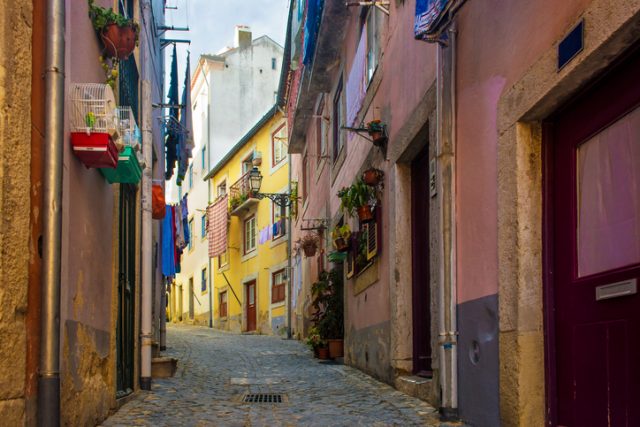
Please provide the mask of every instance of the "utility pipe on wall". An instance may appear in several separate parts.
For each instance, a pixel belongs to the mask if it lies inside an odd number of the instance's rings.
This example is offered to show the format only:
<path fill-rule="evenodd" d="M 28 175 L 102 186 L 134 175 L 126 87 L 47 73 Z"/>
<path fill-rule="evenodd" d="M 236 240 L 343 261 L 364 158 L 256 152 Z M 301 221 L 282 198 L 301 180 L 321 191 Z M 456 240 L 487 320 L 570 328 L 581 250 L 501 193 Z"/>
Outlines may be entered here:
<path fill-rule="evenodd" d="M 456 248 L 456 175 L 455 171 L 456 137 L 455 123 L 456 107 L 455 101 L 456 95 L 455 75 L 456 65 L 456 26 L 454 22 L 448 31 L 448 37 L 438 45 L 437 64 L 437 124 L 438 145 L 437 150 L 439 173 L 439 192 L 442 196 L 440 203 L 440 213 L 439 218 L 442 242 L 439 246 L 441 265 L 439 281 L 440 287 L 438 295 L 439 335 L 438 339 L 440 372 L 439 379 L 442 392 L 441 413 L 444 420 L 454 420 L 458 418 L 457 357 L 457 337 Z"/>
<path fill-rule="evenodd" d="M 151 390 L 151 360 L 152 338 L 152 230 L 152 208 L 151 204 L 152 174 L 152 138 L 151 99 L 150 80 L 143 79 L 141 84 L 142 104 L 142 146 L 144 161 L 144 167 L 142 179 L 142 261 L 141 330 L 141 355 L 140 378 L 140 388 L 144 390 Z M 143 59 L 147 59 L 148 54 L 144 48 Z M 144 61 L 143 71 L 148 62 Z"/>
<path fill-rule="evenodd" d="M 46 16 L 47 28 L 45 82 L 45 138 L 43 192 L 43 234 L 41 340 L 41 348 L 38 378 L 38 426 L 60 426 L 60 376 L 59 372 L 60 356 L 60 298 L 61 276 L 62 180 L 63 166 L 64 114 L 65 0 L 49 0 L 46 7 Z"/>

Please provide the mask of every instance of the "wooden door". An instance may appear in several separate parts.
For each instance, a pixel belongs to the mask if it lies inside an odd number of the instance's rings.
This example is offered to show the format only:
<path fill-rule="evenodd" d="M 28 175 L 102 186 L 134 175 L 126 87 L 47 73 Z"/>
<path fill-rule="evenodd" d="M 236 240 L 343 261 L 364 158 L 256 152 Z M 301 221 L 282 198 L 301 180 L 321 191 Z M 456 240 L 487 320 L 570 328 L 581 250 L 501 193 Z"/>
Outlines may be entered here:
<path fill-rule="evenodd" d="M 413 161 L 411 181 L 412 185 L 412 290 L 413 340 L 413 372 L 419 376 L 432 377 L 430 306 L 430 272 L 429 265 L 430 261 L 429 244 L 429 173 L 428 144 L 422 150 Z"/>
<path fill-rule="evenodd" d="M 546 228 L 549 238 L 547 280 L 547 343 L 550 425 L 575 426 L 640 426 L 640 297 L 637 293 L 637 285 L 640 278 L 640 83 L 640 55 L 636 54 L 622 66 L 617 68 L 554 118 L 549 129 L 547 190 L 546 199 L 548 203 Z"/>
<path fill-rule="evenodd" d="M 256 331 L 256 283 L 257 282 L 253 281 L 246 284 L 246 307 L 247 331 Z"/>

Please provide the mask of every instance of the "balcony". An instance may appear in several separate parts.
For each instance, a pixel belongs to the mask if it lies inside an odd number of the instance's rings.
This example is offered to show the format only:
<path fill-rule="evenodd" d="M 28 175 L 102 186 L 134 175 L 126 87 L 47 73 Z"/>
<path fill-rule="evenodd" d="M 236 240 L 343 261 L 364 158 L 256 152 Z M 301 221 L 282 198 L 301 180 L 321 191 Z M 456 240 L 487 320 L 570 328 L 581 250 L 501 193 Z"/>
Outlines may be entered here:
<path fill-rule="evenodd" d="M 259 199 L 255 198 L 250 186 L 249 175 L 249 171 L 240 178 L 240 179 L 230 186 L 229 193 L 230 206 L 229 207 L 230 215 L 242 217 L 246 215 L 250 209 L 259 203 Z"/>

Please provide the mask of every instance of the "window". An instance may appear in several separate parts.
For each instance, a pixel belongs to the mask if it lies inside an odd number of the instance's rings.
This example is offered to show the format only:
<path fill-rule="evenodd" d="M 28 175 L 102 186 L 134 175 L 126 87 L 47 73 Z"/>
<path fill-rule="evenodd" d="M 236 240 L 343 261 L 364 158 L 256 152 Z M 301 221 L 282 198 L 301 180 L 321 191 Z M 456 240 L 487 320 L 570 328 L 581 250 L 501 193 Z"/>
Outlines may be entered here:
<path fill-rule="evenodd" d="M 286 233 L 286 222 L 285 220 L 287 216 L 286 208 L 285 207 L 284 217 L 282 214 L 282 208 L 274 203 L 272 203 L 272 224 L 277 224 L 273 231 L 272 241 L 285 235 Z"/>
<path fill-rule="evenodd" d="M 188 174 L 189 184 L 189 188 L 190 190 L 193 186 L 193 165 L 190 165 L 189 167 Z"/>
<path fill-rule="evenodd" d="M 203 214 L 201 217 L 201 236 L 203 239 L 206 238 L 207 234 L 206 220 L 207 222 L 206 214 Z"/>
<path fill-rule="evenodd" d="M 286 158 L 287 153 L 286 144 L 287 137 L 286 130 L 284 122 L 272 135 L 272 166 L 276 166 Z"/>
<path fill-rule="evenodd" d="M 276 58 L 272 58 L 272 69 L 275 70 L 276 70 L 277 66 L 277 62 Z"/>
<path fill-rule="evenodd" d="M 343 145 L 343 134 L 340 129 L 343 123 L 342 96 L 343 81 L 341 77 L 333 101 L 333 112 L 332 116 L 333 124 L 333 160 L 336 161 Z"/>
<path fill-rule="evenodd" d="M 201 292 L 206 292 L 207 290 L 207 269 L 206 267 L 201 270 Z"/>
<path fill-rule="evenodd" d="M 226 266 L 228 263 L 228 253 L 226 250 L 223 254 L 219 255 L 218 256 L 218 268 L 220 268 Z"/>
<path fill-rule="evenodd" d="M 191 238 L 189 239 L 188 248 L 190 250 L 192 250 L 193 246 L 193 226 L 194 221 L 192 218 L 190 221 L 189 219 L 188 226 L 189 235 Z"/>
<path fill-rule="evenodd" d="M 272 304 L 281 302 L 285 300 L 285 270 L 283 269 L 272 274 L 272 281 L 271 300 Z"/>
<path fill-rule="evenodd" d="M 303 167 L 302 174 L 302 193 L 301 197 L 303 204 L 305 203 L 307 198 L 308 192 L 308 179 L 309 175 L 308 166 L 308 159 L 306 155 L 304 156 L 303 162 L 302 169 Z"/>
<path fill-rule="evenodd" d="M 206 170 L 206 146 L 203 146 L 202 148 L 201 155 L 201 159 L 202 169 L 205 170 Z"/>
<path fill-rule="evenodd" d="M 244 253 L 247 254 L 255 250 L 256 248 L 256 220 L 255 215 L 244 221 Z"/>
<path fill-rule="evenodd" d="M 227 317 L 227 291 L 226 291 L 219 293 L 219 317 Z"/>
<path fill-rule="evenodd" d="M 380 53 L 380 31 L 382 24 L 382 12 L 376 7 L 370 7 L 368 13 L 366 22 L 367 40 L 366 71 L 366 80 L 367 84 L 370 82 L 378 65 Z"/>
<path fill-rule="evenodd" d="M 243 175 L 250 171 L 253 167 L 252 160 L 253 162 L 253 153 L 250 154 L 250 155 L 245 158 L 242 162 L 242 173 Z"/>
<path fill-rule="evenodd" d="M 227 192 L 226 185 L 226 180 L 222 181 L 217 187 L 217 197 L 220 198 L 225 196 Z"/>
<path fill-rule="evenodd" d="M 319 105 L 316 111 L 316 152 L 317 156 L 316 160 L 318 164 L 321 161 L 326 149 L 325 130 L 325 126 L 323 117 L 324 107 L 325 100 L 323 95 L 320 101 Z"/>

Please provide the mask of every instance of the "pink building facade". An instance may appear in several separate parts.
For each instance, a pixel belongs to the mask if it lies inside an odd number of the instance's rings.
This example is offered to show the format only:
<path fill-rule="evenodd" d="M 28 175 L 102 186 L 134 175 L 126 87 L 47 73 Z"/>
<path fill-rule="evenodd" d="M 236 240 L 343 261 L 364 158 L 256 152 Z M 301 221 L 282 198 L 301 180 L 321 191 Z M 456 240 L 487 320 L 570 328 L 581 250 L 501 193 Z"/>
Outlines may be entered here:
<path fill-rule="evenodd" d="M 387 5 L 345 7 L 344 1 L 293 2 L 287 96 L 293 180 L 298 182 L 301 197 L 293 242 L 319 224 L 327 225 L 319 255 L 299 258 L 293 273 L 295 300 L 294 328 L 299 336 L 307 334 L 311 285 L 322 268 L 342 267 L 345 275 L 345 362 L 439 407 L 444 417 L 459 418 L 474 425 L 587 425 L 598 420 L 620 426 L 639 422 L 636 386 L 640 373 L 632 361 L 640 355 L 638 345 L 630 338 L 640 330 L 640 321 L 632 307 L 638 307 L 637 282 L 640 275 L 637 241 L 639 219 L 638 188 L 637 85 L 630 76 L 636 72 L 640 2 L 590 0 L 524 2 L 428 1 L 392 1 Z M 347 221 L 355 232 L 371 227 L 343 214 L 337 193 L 372 167 L 384 172 L 374 222 L 379 234 L 377 255 L 361 270 L 329 262 L 331 227 Z M 361 128 L 375 118 L 385 123 L 389 142 L 381 148 L 368 141 L 367 134 L 343 128 Z"/>

